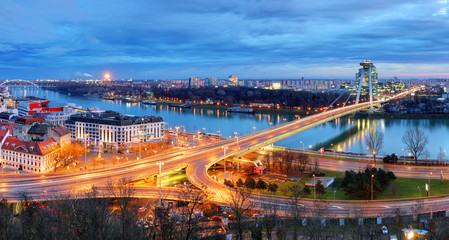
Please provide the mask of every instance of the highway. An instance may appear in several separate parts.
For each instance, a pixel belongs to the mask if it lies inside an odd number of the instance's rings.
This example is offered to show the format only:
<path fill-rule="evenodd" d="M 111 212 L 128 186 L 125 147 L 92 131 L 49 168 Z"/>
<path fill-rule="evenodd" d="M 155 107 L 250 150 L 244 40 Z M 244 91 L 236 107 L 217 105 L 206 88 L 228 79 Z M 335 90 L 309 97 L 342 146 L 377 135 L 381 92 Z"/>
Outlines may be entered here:
<path fill-rule="evenodd" d="M 81 194 L 86 190 L 95 187 L 99 189 L 109 181 L 116 181 L 124 178 L 132 180 L 136 180 L 159 174 L 159 162 L 163 162 L 162 171 L 165 172 L 187 167 L 186 171 L 189 181 L 199 188 L 207 192 L 213 201 L 224 203 L 229 202 L 229 190 L 222 184 L 212 179 L 207 173 L 208 167 L 229 156 L 239 156 L 256 150 L 267 145 L 333 119 L 365 109 L 369 106 L 369 102 L 346 106 L 310 116 L 243 136 L 238 138 L 238 146 L 235 139 L 226 140 L 210 145 L 186 149 L 181 149 L 162 155 L 156 155 L 142 160 L 129 162 L 102 169 L 78 172 L 74 174 L 51 173 L 43 174 L 11 175 L 3 175 L 0 184 L 0 193 L 2 197 L 13 200 L 17 199 L 18 193 L 25 192 L 33 198 L 42 198 L 46 196 L 68 194 L 74 195 Z M 403 213 L 411 212 L 410 207 L 416 200 L 403 200 L 399 201 L 362 201 L 352 202 L 338 201 L 325 204 L 328 210 L 326 214 L 338 216 L 372 216 L 393 214 L 392 209 L 400 208 Z M 290 207 L 291 200 L 283 198 L 274 198 L 270 196 L 253 196 L 253 201 L 261 203 L 274 204 L 285 210 Z M 445 210 L 449 205 L 449 197 L 425 199 L 424 210 L 428 204 L 439 210 Z M 157 187 L 138 187 L 136 191 L 136 197 L 154 197 Z M 317 209 L 317 203 L 312 200 L 300 200 L 306 209 Z M 163 194 L 172 197 L 176 194 L 176 189 L 164 189 Z M 393 99 L 405 96 L 419 89 L 415 88 L 403 93 L 396 95 Z M 343 164 L 337 167 L 341 170 L 352 169 Z M 385 101 L 374 101 L 375 105 Z"/>

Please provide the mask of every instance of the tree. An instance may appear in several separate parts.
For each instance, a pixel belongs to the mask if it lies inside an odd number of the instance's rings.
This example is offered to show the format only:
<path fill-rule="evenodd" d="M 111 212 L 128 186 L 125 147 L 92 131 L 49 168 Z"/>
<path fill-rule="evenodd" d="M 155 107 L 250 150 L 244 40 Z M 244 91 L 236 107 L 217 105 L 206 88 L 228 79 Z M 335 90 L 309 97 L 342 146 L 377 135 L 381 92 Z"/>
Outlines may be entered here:
<path fill-rule="evenodd" d="M 195 218 L 195 211 L 202 205 L 207 201 L 207 195 L 202 191 L 189 187 L 181 186 L 179 189 L 178 199 L 182 202 L 186 204 L 182 207 L 177 210 L 181 215 L 186 217 L 185 221 L 179 221 L 181 226 L 181 232 L 177 234 L 183 237 L 179 238 L 188 240 L 191 239 L 195 239 L 200 228 L 200 224 L 198 218 Z"/>
<path fill-rule="evenodd" d="M 267 188 L 267 184 L 261 179 L 259 179 L 256 184 L 256 188 L 261 190 L 265 190 Z"/>
<path fill-rule="evenodd" d="M 321 181 L 322 180 L 318 180 L 315 187 L 316 194 L 318 195 L 318 199 L 319 198 L 324 194 L 325 194 L 326 189 L 325 188 Z"/>
<path fill-rule="evenodd" d="M 256 183 L 254 179 L 250 177 L 248 177 L 245 181 L 245 186 L 246 188 L 251 190 L 255 188 L 256 187 Z"/>
<path fill-rule="evenodd" d="M 268 186 L 268 190 L 274 194 L 275 194 L 278 188 L 278 185 L 275 183 L 269 183 Z"/>
<path fill-rule="evenodd" d="M 137 220 L 137 218 L 132 210 L 133 206 L 132 205 L 132 201 L 134 197 L 136 189 L 133 185 L 129 184 L 129 180 L 124 178 L 117 182 L 113 183 L 112 181 L 108 181 L 106 185 L 108 194 L 113 198 L 117 200 L 117 206 L 119 211 L 120 217 L 120 225 L 121 239 L 129 239 L 131 235 L 129 226 Z"/>
<path fill-rule="evenodd" d="M 404 135 L 402 138 L 402 142 L 406 145 L 406 148 L 413 156 L 416 164 L 418 159 L 422 154 L 425 149 L 425 148 L 428 143 L 428 138 L 423 131 L 418 128 L 410 128 Z"/>
<path fill-rule="evenodd" d="M 288 176 L 292 167 L 293 162 L 294 158 L 294 154 L 292 152 L 288 151 L 286 155 L 284 160 L 286 175 Z"/>
<path fill-rule="evenodd" d="M 309 186 L 306 185 L 302 190 L 301 193 L 301 197 L 306 197 L 310 195 L 311 194 L 311 190 Z"/>
<path fill-rule="evenodd" d="M 239 240 L 243 240 L 243 233 L 244 227 L 242 223 L 243 218 L 242 216 L 251 209 L 253 209 L 255 206 L 254 202 L 250 200 L 250 198 L 251 194 L 247 192 L 239 190 L 240 189 L 235 189 L 231 191 L 230 192 L 230 207 L 236 218 L 235 220 L 238 233 L 237 234 L 237 239 Z"/>
<path fill-rule="evenodd" d="M 384 135 L 382 132 L 374 130 L 372 127 L 367 133 L 365 136 L 366 144 L 368 148 L 371 152 L 373 156 L 374 164 L 376 159 L 375 157 L 377 153 L 379 153 L 380 150 L 383 146 L 383 139 Z"/>
<path fill-rule="evenodd" d="M 437 154 L 437 158 L 439 162 L 439 164 L 443 165 L 443 161 L 444 162 L 446 158 L 446 154 L 444 150 L 443 150 L 441 146 L 440 145 L 438 156 Z"/>
<path fill-rule="evenodd" d="M 245 184 L 244 183 L 241 178 L 239 178 L 236 183 L 237 187 L 244 187 Z"/>
<path fill-rule="evenodd" d="M 309 162 L 309 158 L 307 154 L 301 153 L 297 155 L 297 166 L 296 164 L 297 169 L 302 177 L 306 169 L 306 167 Z"/>

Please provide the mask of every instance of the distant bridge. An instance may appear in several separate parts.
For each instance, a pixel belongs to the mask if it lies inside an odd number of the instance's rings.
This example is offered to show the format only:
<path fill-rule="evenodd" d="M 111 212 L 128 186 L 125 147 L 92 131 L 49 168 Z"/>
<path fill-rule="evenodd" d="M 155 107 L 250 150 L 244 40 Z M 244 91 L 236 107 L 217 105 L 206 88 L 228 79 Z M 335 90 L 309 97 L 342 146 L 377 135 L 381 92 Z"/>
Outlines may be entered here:
<path fill-rule="evenodd" d="M 13 80 L 7 80 L 3 81 L 0 85 L 1 86 L 7 85 L 13 83 L 26 83 L 35 87 L 39 88 L 40 86 L 32 82 L 27 80 L 15 79 Z"/>

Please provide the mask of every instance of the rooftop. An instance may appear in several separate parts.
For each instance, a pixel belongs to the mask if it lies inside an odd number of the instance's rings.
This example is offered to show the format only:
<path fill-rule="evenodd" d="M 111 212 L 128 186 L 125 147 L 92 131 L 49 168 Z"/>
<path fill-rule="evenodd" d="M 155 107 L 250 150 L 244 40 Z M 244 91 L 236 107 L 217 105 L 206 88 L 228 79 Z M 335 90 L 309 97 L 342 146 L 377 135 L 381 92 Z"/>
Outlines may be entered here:
<path fill-rule="evenodd" d="M 137 124 L 148 123 L 161 122 L 163 121 L 162 117 L 148 116 L 139 117 L 135 116 L 125 115 L 121 115 L 120 113 L 112 111 L 107 111 L 100 113 L 83 113 L 72 115 L 69 120 L 67 120 L 68 123 L 81 122 L 93 123 L 111 125 L 123 126 Z"/>

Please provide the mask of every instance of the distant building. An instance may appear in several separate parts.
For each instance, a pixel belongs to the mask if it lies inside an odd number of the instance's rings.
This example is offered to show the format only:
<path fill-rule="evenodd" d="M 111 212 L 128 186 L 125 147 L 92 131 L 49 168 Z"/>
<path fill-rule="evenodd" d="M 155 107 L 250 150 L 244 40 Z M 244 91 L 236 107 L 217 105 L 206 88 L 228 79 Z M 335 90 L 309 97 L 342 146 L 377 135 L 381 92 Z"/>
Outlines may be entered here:
<path fill-rule="evenodd" d="M 191 88 L 198 88 L 200 85 L 200 79 L 197 77 L 190 77 L 189 80 L 188 87 Z"/>
<path fill-rule="evenodd" d="M 137 137 L 137 141 L 144 142 L 150 141 L 154 139 L 162 139 L 164 136 L 164 128 L 165 124 L 161 117 L 147 116 L 142 117 L 122 115 L 116 112 L 111 111 L 107 111 L 102 113 L 85 113 L 73 115 L 66 121 L 65 125 L 68 130 L 71 131 L 71 136 L 73 140 L 83 139 L 87 137 L 95 142 L 99 141 L 103 143 L 121 146 L 134 142 Z"/>
<path fill-rule="evenodd" d="M 228 79 L 231 84 L 231 85 L 236 86 L 238 85 L 238 77 L 233 75 L 230 75 L 228 78 Z"/>
<path fill-rule="evenodd" d="M 210 78 L 206 78 L 204 82 L 204 85 L 207 86 L 218 86 L 218 84 L 217 79 L 213 77 L 208 77 Z"/>
<path fill-rule="evenodd" d="M 50 138 L 54 139 L 59 145 L 63 146 L 63 145 L 71 143 L 71 132 L 63 126 L 51 126 L 47 124 L 36 123 L 31 125 L 17 125 L 11 128 L 14 130 L 12 135 L 17 137 L 20 141 L 27 141 L 40 142 Z"/>

